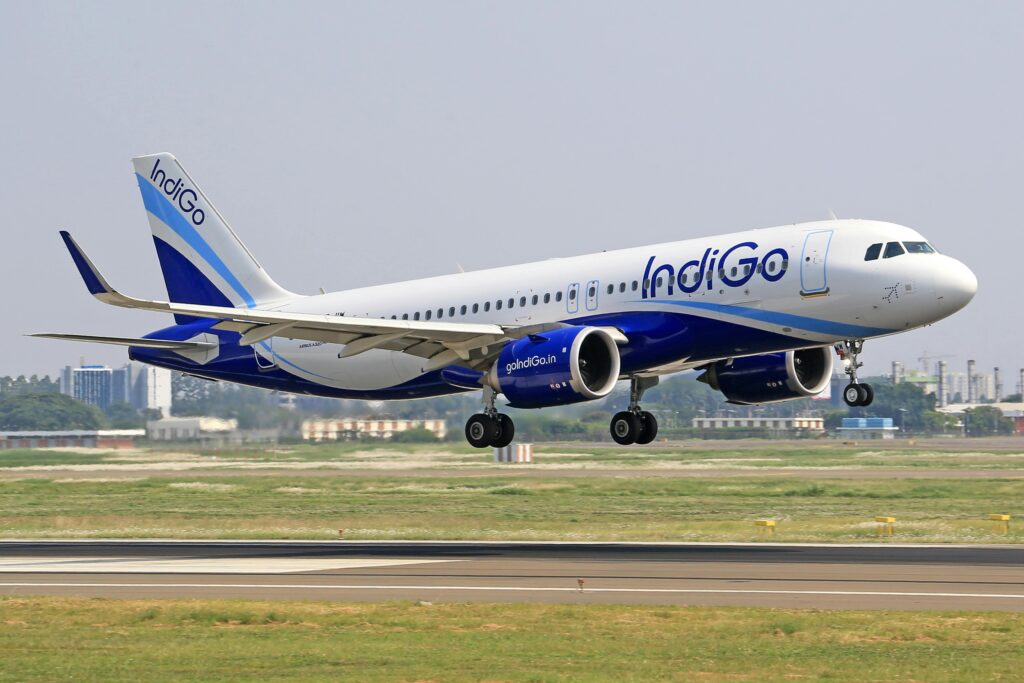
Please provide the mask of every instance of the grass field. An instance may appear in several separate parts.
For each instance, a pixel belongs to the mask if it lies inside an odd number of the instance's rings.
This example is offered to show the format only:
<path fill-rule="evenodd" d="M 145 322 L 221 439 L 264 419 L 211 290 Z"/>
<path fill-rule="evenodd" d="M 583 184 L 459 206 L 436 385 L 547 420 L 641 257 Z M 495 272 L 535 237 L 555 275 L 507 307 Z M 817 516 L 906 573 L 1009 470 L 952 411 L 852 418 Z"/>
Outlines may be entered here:
<path fill-rule="evenodd" d="M 1018 514 L 1024 504 L 1024 479 L 861 480 L 761 478 L 746 477 L 722 479 L 615 477 L 478 477 L 432 478 L 346 477 L 340 474 L 327 477 L 275 476 L 223 476 L 196 478 L 142 478 L 137 480 L 33 479 L 0 482 L 0 537 L 335 538 L 343 528 L 347 539 L 512 539 L 695 541 L 760 539 L 752 520 L 765 517 L 778 520 L 777 541 L 859 542 L 876 540 L 875 515 L 896 516 L 896 540 L 920 542 L 1022 542 L 1024 531 L 1018 524 L 1003 535 L 986 520 L 988 512 Z"/>
<path fill-rule="evenodd" d="M 833 442 L 712 442 L 634 449 L 559 444 L 538 446 L 535 466 L 494 466 L 488 455 L 461 445 L 401 446 L 340 443 L 208 451 L 144 449 L 126 452 L 0 451 L 0 537 L 98 537 L 331 539 L 343 528 L 348 539 L 449 539 L 739 541 L 762 540 L 752 520 L 769 517 L 778 521 L 775 541 L 856 542 L 878 540 L 874 516 L 896 516 L 896 541 L 951 543 L 1024 542 L 1024 528 L 1014 523 L 1006 535 L 986 520 L 989 513 L 1024 515 L 1024 440 L 1005 439 L 1001 442 L 941 441 L 917 447 L 903 442 L 854 446 Z M 940 472 L 943 478 L 913 479 L 925 471 Z M 886 477 L 860 478 L 882 468 Z"/>
<path fill-rule="evenodd" d="M 0 681 L 94 680 L 99 681 L 262 681 L 266 680 L 353 681 L 788 681 L 804 679 L 838 681 L 950 681 L 1019 680 L 1024 666 L 1024 615 L 981 613 L 842 612 L 770 609 L 398 603 L 356 604 L 174 600 L 159 601 L 0 597 Z"/>

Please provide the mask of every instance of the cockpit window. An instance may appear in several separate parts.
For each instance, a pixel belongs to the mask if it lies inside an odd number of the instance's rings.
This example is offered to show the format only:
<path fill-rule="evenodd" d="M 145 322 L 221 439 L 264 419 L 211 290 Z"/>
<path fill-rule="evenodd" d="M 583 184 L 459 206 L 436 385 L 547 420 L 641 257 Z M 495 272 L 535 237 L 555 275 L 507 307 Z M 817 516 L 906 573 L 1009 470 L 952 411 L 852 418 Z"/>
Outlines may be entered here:
<path fill-rule="evenodd" d="M 898 242 L 888 242 L 885 247 L 883 258 L 892 258 L 904 254 L 904 247 Z"/>
<path fill-rule="evenodd" d="M 870 261 L 878 259 L 883 245 L 882 243 L 876 243 L 869 246 L 865 254 L 864 261 Z"/>
<path fill-rule="evenodd" d="M 935 253 L 934 248 L 926 242 L 904 242 L 903 244 L 907 251 L 907 253 L 915 254 L 928 254 Z"/>

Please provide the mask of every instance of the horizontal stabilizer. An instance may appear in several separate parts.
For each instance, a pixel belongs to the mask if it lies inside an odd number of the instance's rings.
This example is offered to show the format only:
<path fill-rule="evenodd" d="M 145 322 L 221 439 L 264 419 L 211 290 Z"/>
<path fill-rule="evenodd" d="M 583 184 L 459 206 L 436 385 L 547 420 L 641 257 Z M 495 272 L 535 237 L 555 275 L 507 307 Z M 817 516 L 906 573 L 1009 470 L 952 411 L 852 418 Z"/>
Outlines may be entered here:
<path fill-rule="evenodd" d="M 183 341 L 142 338 L 135 338 L 55 333 L 39 333 L 28 335 L 34 337 L 100 343 L 116 345 L 172 350 L 205 350 L 215 348 L 219 345 L 213 342 Z"/>

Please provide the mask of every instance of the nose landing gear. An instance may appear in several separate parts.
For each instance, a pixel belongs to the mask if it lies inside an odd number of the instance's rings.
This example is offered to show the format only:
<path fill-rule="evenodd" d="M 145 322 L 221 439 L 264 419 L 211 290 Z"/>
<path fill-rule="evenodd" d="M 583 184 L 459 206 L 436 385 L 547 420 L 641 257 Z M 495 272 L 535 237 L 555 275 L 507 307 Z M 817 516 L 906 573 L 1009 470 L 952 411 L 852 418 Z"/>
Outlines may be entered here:
<path fill-rule="evenodd" d="M 497 412 L 494 404 L 495 400 L 495 392 L 488 387 L 484 387 L 484 400 L 485 406 L 483 412 L 471 416 L 466 423 L 465 434 L 470 445 L 476 448 L 484 448 L 489 446 L 497 448 L 502 448 L 509 445 L 514 437 L 514 423 L 509 416 Z"/>
<path fill-rule="evenodd" d="M 859 362 L 858 358 L 863 349 L 864 340 L 846 340 L 835 345 L 835 351 L 843 363 L 844 371 L 850 379 L 850 383 L 845 388 L 843 392 L 844 402 L 849 406 L 856 406 L 865 407 L 871 404 L 873 400 L 873 390 L 869 384 L 860 383 L 857 376 L 858 370 L 863 364 Z"/>
<path fill-rule="evenodd" d="M 658 424 L 654 415 L 640 408 L 639 403 L 644 392 L 658 384 L 659 377 L 644 377 L 632 376 L 630 388 L 630 404 L 626 411 L 618 412 L 612 419 L 610 425 L 610 431 L 613 440 L 620 445 L 645 444 L 652 442 L 656 437 L 658 429 Z"/>

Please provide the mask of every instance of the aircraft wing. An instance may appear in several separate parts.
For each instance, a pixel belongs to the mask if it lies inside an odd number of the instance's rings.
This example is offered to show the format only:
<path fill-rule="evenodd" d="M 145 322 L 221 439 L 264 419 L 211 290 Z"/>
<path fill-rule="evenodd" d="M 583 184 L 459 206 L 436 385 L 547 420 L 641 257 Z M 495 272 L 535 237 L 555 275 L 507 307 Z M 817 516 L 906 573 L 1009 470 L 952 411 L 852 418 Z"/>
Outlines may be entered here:
<path fill-rule="evenodd" d="M 415 321 L 299 313 L 255 308 L 239 308 L 145 300 L 124 295 L 112 288 L 66 230 L 61 235 L 89 291 L 102 302 L 117 306 L 219 320 L 214 328 L 241 333 L 240 345 L 253 345 L 275 336 L 346 345 L 338 357 L 350 357 L 372 349 L 397 350 L 429 360 L 425 372 L 458 363 L 473 367 L 483 364 L 497 353 L 506 341 L 564 326 L 560 323 L 526 326 L 506 326 L 491 324 Z M 620 331 L 614 330 L 620 343 L 627 341 Z"/>
<path fill-rule="evenodd" d="M 117 345 L 173 350 L 205 350 L 216 348 L 217 344 L 212 342 L 166 340 L 147 338 L 134 338 L 76 334 L 52 333 L 35 333 L 27 336 L 43 338 L 90 342 Z"/>

